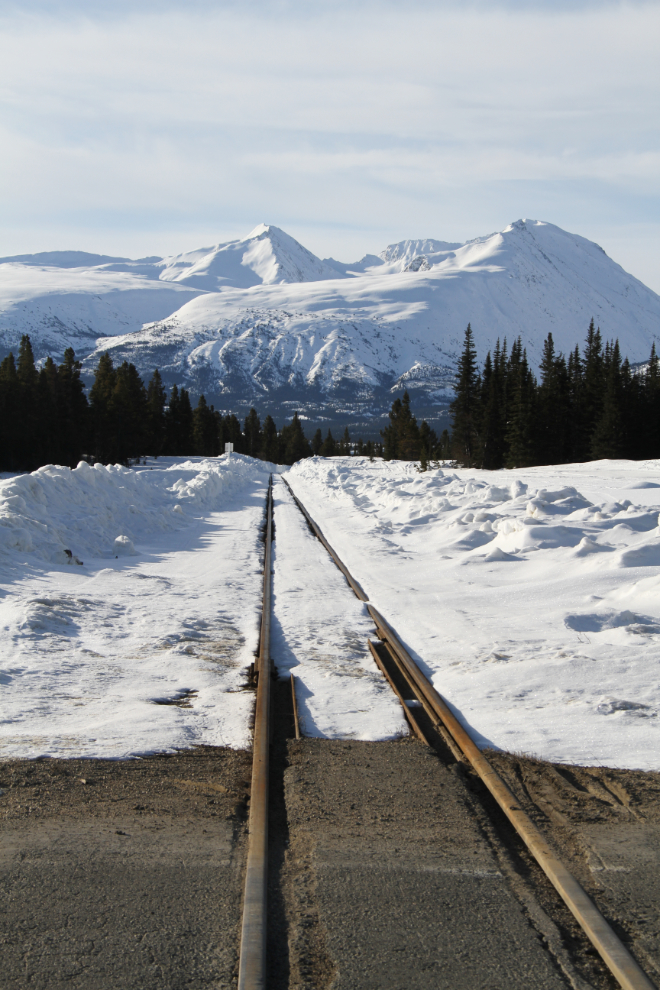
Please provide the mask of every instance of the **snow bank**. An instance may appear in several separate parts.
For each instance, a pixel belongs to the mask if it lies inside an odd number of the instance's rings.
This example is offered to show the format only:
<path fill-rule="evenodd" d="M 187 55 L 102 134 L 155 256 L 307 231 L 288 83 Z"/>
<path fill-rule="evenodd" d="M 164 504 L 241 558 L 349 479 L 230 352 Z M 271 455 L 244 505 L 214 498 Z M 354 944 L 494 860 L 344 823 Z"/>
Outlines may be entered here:
<path fill-rule="evenodd" d="M 205 744 L 247 747 L 250 743 L 249 722 L 254 696 L 245 690 L 245 672 L 257 643 L 260 616 L 263 548 L 259 537 L 271 465 L 234 454 L 229 458 L 164 459 L 138 470 L 81 464 L 74 470 L 52 466 L 0 482 L 0 682 L 1 688 L 0 755 L 14 757 L 55 756 L 126 757 Z"/>
<path fill-rule="evenodd" d="M 660 769 L 660 531 L 658 527 L 660 462 L 609 461 L 502 472 L 441 470 L 420 474 L 413 464 L 342 458 L 315 459 L 295 464 L 288 479 L 378 609 L 391 621 L 441 693 L 455 704 L 482 744 L 532 753 L 554 760 Z"/>
<path fill-rule="evenodd" d="M 223 497 L 254 474 L 254 460 L 234 454 L 230 462 L 224 459 L 163 460 L 146 470 L 129 469 L 119 465 L 107 466 L 82 462 L 74 469 L 50 465 L 0 483 L 0 560 L 34 558 L 54 564 L 72 563 L 67 550 L 79 557 L 111 557 L 131 552 L 130 545 L 154 534 L 176 531 L 188 524 L 190 515 L 222 506 Z M 262 475 L 274 466 L 262 464 L 259 469 Z"/>

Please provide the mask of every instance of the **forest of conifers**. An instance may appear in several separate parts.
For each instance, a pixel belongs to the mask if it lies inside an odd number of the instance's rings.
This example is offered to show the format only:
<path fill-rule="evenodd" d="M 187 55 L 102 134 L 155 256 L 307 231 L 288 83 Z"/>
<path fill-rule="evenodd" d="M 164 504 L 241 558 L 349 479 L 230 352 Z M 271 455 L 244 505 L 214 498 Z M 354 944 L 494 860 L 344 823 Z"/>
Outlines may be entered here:
<path fill-rule="evenodd" d="M 451 439 L 445 438 L 449 454 L 458 464 L 490 469 L 576 462 L 605 458 L 660 458 L 660 369 L 654 343 L 648 363 L 641 369 L 632 367 L 628 359 L 622 359 L 618 340 L 603 344 L 601 333 L 591 320 L 582 355 L 578 346 L 567 357 L 556 353 L 551 333 L 545 338 L 539 382 L 533 374 L 519 338 L 507 353 L 506 341 L 487 354 L 483 367 L 479 373 L 471 326 L 467 327 L 463 352 L 459 362 L 452 408 L 453 425 Z"/>
<path fill-rule="evenodd" d="M 494 469 L 622 457 L 635 459 L 660 457 L 660 366 L 653 346 L 648 364 L 640 371 L 621 357 L 618 341 L 605 343 L 591 321 L 582 355 L 578 346 L 567 357 L 556 353 L 551 333 L 545 341 L 538 382 L 519 338 L 508 351 L 506 340 L 489 353 L 479 371 L 471 327 L 466 330 L 464 348 L 457 367 L 451 429 L 438 438 L 426 422 L 417 423 L 407 393 L 393 402 L 382 443 L 351 442 L 347 428 L 339 441 L 318 431 L 307 440 L 298 414 L 279 430 L 270 414 L 262 422 L 253 408 L 242 425 L 234 414 L 222 415 L 201 396 L 193 409 L 187 389 L 173 387 L 168 397 L 157 369 L 145 387 L 134 365 L 126 362 L 116 368 L 107 352 L 100 357 L 88 398 L 81 375 L 81 365 L 70 348 L 59 366 L 49 357 L 40 370 L 36 368 L 29 336 L 22 337 L 17 361 L 11 353 L 0 365 L 0 471 L 32 470 L 48 462 L 75 466 L 83 456 L 104 463 L 125 463 L 145 455 L 217 456 L 230 441 L 236 451 L 277 463 L 291 464 L 308 455 L 362 454 L 417 461 L 424 471 L 431 460 L 452 460 L 456 465 Z"/>
<path fill-rule="evenodd" d="M 50 462 L 74 467 L 83 456 L 102 463 L 126 463 L 141 456 L 184 455 L 215 456 L 224 451 L 225 442 L 233 442 L 235 451 L 278 463 L 289 464 L 314 453 L 329 456 L 358 450 L 367 454 L 379 453 L 381 449 L 372 443 L 351 445 L 347 430 L 341 440 L 335 441 L 329 431 L 324 440 L 319 429 L 310 443 L 306 438 L 298 414 L 279 430 L 270 414 L 262 422 L 253 408 L 242 425 L 234 414 L 222 416 L 201 397 L 193 410 L 187 390 L 174 386 L 168 396 L 157 369 L 146 387 L 133 364 L 126 362 L 115 368 L 109 354 L 102 354 L 87 398 L 81 375 L 81 364 L 69 348 L 59 366 L 49 357 L 39 371 L 36 367 L 29 336 L 22 337 L 17 361 L 11 353 L 0 363 L 0 471 L 31 470 Z"/>

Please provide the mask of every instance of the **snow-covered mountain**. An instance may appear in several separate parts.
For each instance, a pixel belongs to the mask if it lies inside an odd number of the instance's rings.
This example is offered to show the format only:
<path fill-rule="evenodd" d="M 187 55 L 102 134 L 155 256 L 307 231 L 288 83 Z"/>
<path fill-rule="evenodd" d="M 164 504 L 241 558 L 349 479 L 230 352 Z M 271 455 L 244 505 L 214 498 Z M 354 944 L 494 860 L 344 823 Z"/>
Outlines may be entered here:
<path fill-rule="evenodd" d="M 0 259 L 0 347 L 15 347 L 22 332 L 30 332 L 37 353 L 58 355 L 70 343 L 85 359 L 90 374 L 101 352 L 108 349 L 117 361 L 129 359 L 147 376 L 157 365 L 166 380 L 203 392 L 221 407 L 240 409 L 252 403 L 262 410 L 294 406 L 316 419 L 341 415 L 378 416 L 390 405 L 392 392 L 408 386 L 420 408 L 444 404 L 450 396 L 451 379 L 467 321 L 471 321 L 481 359 L 498 338 L 522 337 L 533 363 L 539 359 L 543 340 L 550 330 L 559 349 L 567 351 L 583 340 L 592 315 L 606 338 L 619 337 L 623 352 L 636 362 L 647 358 L 653 341 L 660 337 L 660 297 L 612 261 L 598 245 L 546 222 L 521 219 L 496 233 L 461 244 L 432 240 L 405 240 L 353 264 L 319 259 L 278 228 L 261 225 L 244 239 L 167 258 L 126 259 L 88 256 L 73 252 Z"/>

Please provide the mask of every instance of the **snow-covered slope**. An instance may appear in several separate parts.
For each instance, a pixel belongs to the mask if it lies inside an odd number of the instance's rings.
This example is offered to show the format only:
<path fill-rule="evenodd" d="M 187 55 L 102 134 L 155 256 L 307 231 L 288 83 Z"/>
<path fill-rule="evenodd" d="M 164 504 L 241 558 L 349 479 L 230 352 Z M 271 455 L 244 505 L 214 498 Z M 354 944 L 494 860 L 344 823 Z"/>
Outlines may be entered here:
<path fill-rule="evenodd" d="M 391 403 L 391 391 L 406 386 L 417 393 L 417 406 L 446 402 L 466 323 L 471 321 L 481 359 L 498 339 L 522 337 L 532 362 L 539 361 L 543 339 L 552 331 L 558 348 L 568 351 L 582 340 L 593 316 L 606 338 L 619 337 L 623 352 L 636 362 L 647 358 L 653 341 L 660 336 L 660 297 L 612 261 L 598 245 L 546 222 L 520 219 L 499 232 L 460 245 L 431 239 L 403 241 L 353 264 L 318 259 L 277 227 L 261 225 L 244 239 L 162 259 L 125 260 L 92 256 L 90 266 L 70 267 L 81 255 L 69 252 L 48 256 L 49 265 L 38 264 L 39 256 L 0 264 L 0 346 L 16 346 L 21 332 L 31 332 L 37 354 L 58 353 L 69 343 L 88 357 L 87 370 L 92 371 L 100 352 L 108 348 L 118 360 L 131 359 L 145 375 L 158 365 L 168 382 L 178 382 L 228 407 L 251 403 L 274 410 L 285 401 L 318 415 L 350 412 L 379 415 Z"/>
<path fill-rule="evenodd" d="M 518 221 L 500 232 L 455 248 L 442 242 L 404 242 L 386 249 L 382 266 L 374 266 L 353 277 L 308 283 L 268 284 L 198 296 L 168 318 L 131 335 L 100 341 L 89 368 L 106 347 L 119 358 L 127 356 L 145 369 L 158 366 L 169 381 L 178 380 L 222 399 L 223 407 L 242 401 L 272 408 L 287 400 L 316 415 L 328 409 L 363 415 L 381 412 L 391 401 L 391 391 L 407 387 L 417 394 L 418 404 L 447 401 L 465 326 L 471 320 L 481 358 L 498 338 L 522 336 L 533 362 L 539 360 L 544 337 L 551 331 L 558 347 L 567 352 L 583 339 L 592 315 L 607 337 L 619 336 L 624 352 L 633 360 L 644 360 L 660 330 L 660 298 L 614 263 L 597 245 L 554 226 L 533 221 Z M 420 257 L 425 261 L 415 269 L 410 263 Z M 392 268 L 386 278 L 379 273 L 386 266 Z M 416 253 L 426 246 L 426 256 Z"/>
<path fill-rule="evenodd" d="M 108 266 L 76 267 L 43 266 L 31 263 L 6 262 L 0 265 L 0 356 L 17 347 L 22 334 L 29 333 L 37 357 L 60 357 L 67 347 L 72 346 L 80 357 L 89 353 L 100 336 L 138 332 L 144 323 L 164 318 L 198 293 L 184 285 L 158 282 L 132 272 L 108 271 Z"/>
<path fill-rule="evenodd" d="M 293 238 L 277 227 L 260 224 L 246 238 L 163 259 L 159 276 L 162 280 L 180 282 L 210 291 L 217 291 L 228 286 L 246 288 L 257 285 L 285 282 L 307 282 L 339 277 L 337 272 L 306 249 Z"/>

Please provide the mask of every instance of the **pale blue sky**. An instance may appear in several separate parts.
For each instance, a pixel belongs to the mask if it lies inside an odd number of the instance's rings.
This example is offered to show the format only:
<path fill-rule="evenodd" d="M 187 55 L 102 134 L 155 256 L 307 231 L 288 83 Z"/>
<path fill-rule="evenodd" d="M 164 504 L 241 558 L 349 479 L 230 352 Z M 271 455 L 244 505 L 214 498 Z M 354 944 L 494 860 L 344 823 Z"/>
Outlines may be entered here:
<path fill-rule="evenodd" d="M 0 210 L 0 255 L 66 248 L 134 256 L 176 252 L 243 235 L 262 220 L 282 227 L 318 254 L 348 261 L 408 236 L 460 240 L 491 232 L 522 216 L 546 220 L 598 241 L 615 260 L 660 293 L 659 3 L 455 2 L 216 2 L 53 2 L 33 0 L 28 11 L 5 1 L 0 11 Z"/>

